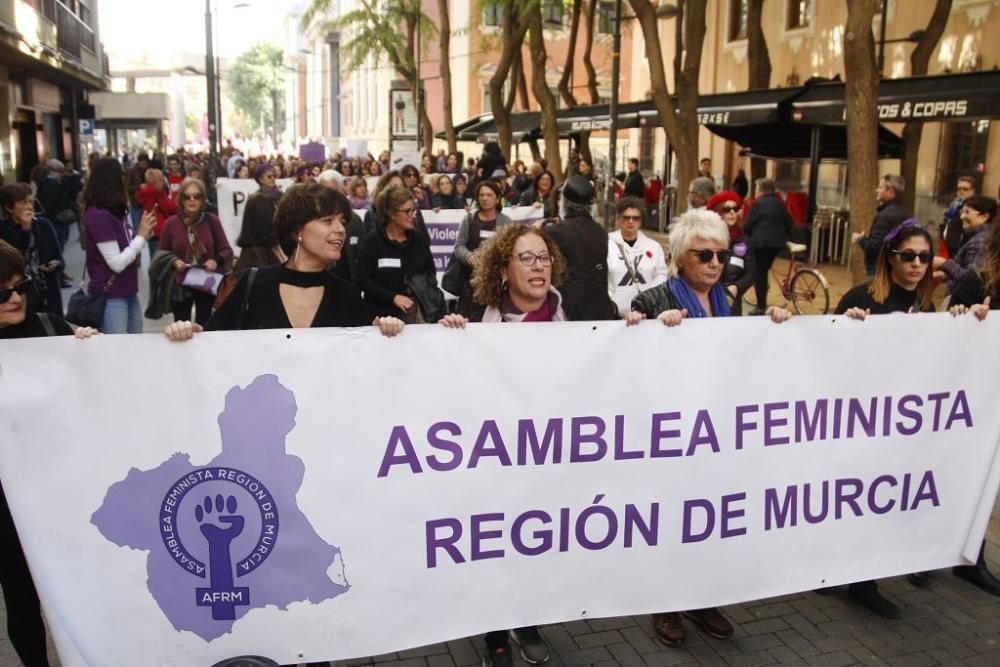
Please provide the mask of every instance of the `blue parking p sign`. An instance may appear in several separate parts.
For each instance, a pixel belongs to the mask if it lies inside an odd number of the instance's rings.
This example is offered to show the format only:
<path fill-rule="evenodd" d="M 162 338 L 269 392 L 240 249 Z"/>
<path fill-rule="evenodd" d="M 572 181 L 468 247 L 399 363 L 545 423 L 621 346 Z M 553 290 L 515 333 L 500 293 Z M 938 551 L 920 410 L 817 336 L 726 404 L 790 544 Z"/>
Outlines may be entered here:
<path fill-rule="evenodd" d="M 91 119 L 83 119 L 79 120 L 79 132 L 81 136 L 92 136 L 94 132 L 94 121 Z"/>

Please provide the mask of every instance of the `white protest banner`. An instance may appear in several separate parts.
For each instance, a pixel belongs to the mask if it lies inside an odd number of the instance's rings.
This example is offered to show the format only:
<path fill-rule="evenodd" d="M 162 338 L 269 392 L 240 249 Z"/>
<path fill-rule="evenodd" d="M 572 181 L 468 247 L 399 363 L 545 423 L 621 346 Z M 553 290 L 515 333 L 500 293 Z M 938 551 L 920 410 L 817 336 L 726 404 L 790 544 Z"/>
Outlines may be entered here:
<path fill-rule="evenodd" d="M 345 147 L 347 152 L 347 156 L 352 157 L 367 157 L 368 153 L 367 142 L 367 138 L 348 138 L 345 143 Z"/>
<path fill-rule="evenodd" d="M 254 179 L 231 179 L 219 178 L 216 183 L 219 218 L 228 240 L 234 252 L 238 257 L 240 249 L 236 244 L 242 224 L 243 214 L 247 200 L 253 193 L 259 190 L 259 186 Z M 294 179 L 277 179 L 276 184 L 282 191 L 294 184 Z"/>
<path fill-rule="evenodd" d="M 233 655 L 258 654 L 286 663 L 375 655 L 521 625 L 715 606 L 975 561 L 1000 481 L 996 379 L 1000 374 L 1000 320 L 942 315 L 875 316 L 866 321 L 803 316 L 777 326 L 763 318 L 688 321 L 673 329 L 652 320 L 627 329 L 621 321 L 509 326 L 471 325 L 466 331 L 416 325 L 390 340 L 369 329 L 283 330 L 201 334 L 181 345 L 150 335 L 0 341 L 0 476 L 64 665 L 206 665 Z"/>

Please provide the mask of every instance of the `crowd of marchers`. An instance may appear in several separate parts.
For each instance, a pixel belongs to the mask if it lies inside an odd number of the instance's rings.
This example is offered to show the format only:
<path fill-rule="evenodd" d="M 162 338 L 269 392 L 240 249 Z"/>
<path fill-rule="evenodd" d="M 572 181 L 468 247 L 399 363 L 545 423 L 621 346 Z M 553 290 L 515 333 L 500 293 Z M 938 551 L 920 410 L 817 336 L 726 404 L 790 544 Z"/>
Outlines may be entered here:
<path fill-rule="evenodd" d="M 262 161 L 225 153 L 214 171 L 192 156 L 170 155 L 162 166 L 143 154 L 127 169 L 114 157 L 94 157 L 83 177 L 54 159 L 41 166 L 34 182 L 3 185 L 0 195 L 0 339 L 142 332 L 144 317 L 174 316 L 164 335 L 179 343 L 207 330 L 373 326 L 388 338 L 405 334 L 405 327 L 427 324 L 460 331 L 470 322 L 499 323 L 622 320 L 627 327 L 652 318 L 671 328 L 689 319 L 741 316 L 744 293 L 755 290 L 757 306 L 745 314 L 766 316 L 777 326 L 792 316 L 784 307 L 768 304 L 768 271 L 792 234 L 792 217 L 770 178 L 756 180 L 751 198 L 745 178 L 718 192 L 708 163 L 688 186 L 688 210 L 670 223 L 667 249 L 642 231 L 657 201 L 632 160 L 615 204 L 616 229 L 609 234 L 593 218 L 597 191 L 592 166 L 574 153 L 559 184 L 544 162 L 510 164 L 494 143 L 464 165 L 460 154 L 427 155 L 422 164 L 389 169 L 387 154 L 301 166 L 290 160 Z M 1000 307 L 1000 236 L 995 199 L 976 193 L 977 180 L 963 176 L 943 221 L 917 221 L 900 203 L 906 185 L 901 177 L 890 173 L 873 185 L 879 208 L 868 232 L 851 239 L 863 249 L 868 279 L 845 294 L 835 312 L 857 320 L 893 312 L 918 313 L 935 311 L 935 289 L 944 284 L 948 312 L 985 319 L 990 309 Z M 48 665 L 40 606 L 4 497 L 0 521 L 6 545 L 0 570 L 12 644 L 26 665 Z M 234 250 L 209 202 L 208 170 L 258 180 L 258 191 L 249 197 Z M 653 614 L 655 636 L 671 647 L 685 642 L 684 616 L 714 638 L 731 638 L 733 625 L 719 609 L 711 608 Z M 539 665 L 550 658 L 546 642 L 536 626 L 488 632 L 483 664 L 510 664 L 513 641 L 526 661 Z M 465 210 L 441 290 L 422 210 L 446 208 Z M 73 228 L 78 226 L 85 256 L 85 285 L 64 305 L 61 290 L 66 280 L 63 253 Z M 873 580 L 848 585 L 847 596 L 884 617 L 899 617 L 899 607 L 881 593 Z M 956 574 L 992 594 L 1000 595 L 981 550 L 977 564 L 954 569 Z M 513 205 L 543 208 L 542 220 L 531 224 L 514 223 L 503 211 Z M 150 295 L 143 313 L 138 296 L 140 270 L 149 274 Z M 909 575 L 916 586 L 932 585 L 928 572 Z M 276 181 L 291 174 L 297 182 L 282 189 Z M 370 194 L 365 177 L 379 177 Z"/>

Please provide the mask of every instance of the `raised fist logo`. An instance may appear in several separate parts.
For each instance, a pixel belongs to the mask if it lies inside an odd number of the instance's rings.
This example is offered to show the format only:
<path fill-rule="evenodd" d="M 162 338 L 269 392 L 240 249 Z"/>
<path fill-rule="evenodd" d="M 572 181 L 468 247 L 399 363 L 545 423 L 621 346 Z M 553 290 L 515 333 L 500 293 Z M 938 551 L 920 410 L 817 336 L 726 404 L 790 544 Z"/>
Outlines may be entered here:
<path fill-rule="evenodd" d="M 209 550 L 210 588 L 197 590 L 199 606 L 212 606 L 212 617 L 217 620 L 235 620 L 235 605 L 248 605 L 249 592 L 247 588 L 233 588 L 233 567 L 230 549 L 232 541 L 242 533 L 245 523 L 244 517 L 237 514 L 238 504 L 236 498 L 232 496 L 225 498 L 219 493 L 214 500 L 208 496 L 195 509 L 195 515 L 201 532 L 207 541 Z M 223 525 L 212 523 L 213 515 L 216 520 Z"/>

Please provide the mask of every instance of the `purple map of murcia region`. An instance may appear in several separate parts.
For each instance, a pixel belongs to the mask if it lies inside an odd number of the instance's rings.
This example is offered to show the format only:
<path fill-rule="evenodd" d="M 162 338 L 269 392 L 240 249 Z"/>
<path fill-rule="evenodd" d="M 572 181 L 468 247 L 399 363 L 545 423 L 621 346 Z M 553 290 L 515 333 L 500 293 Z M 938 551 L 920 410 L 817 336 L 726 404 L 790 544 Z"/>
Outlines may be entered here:
<path fill-rule="evenodd" d="M 148 590 L 177 631 L 191 631 L 209 642 L 225 634 L 248 610 L 272 605 L 285 610 L 293 602 L 321 603 L 349 590 L 339 549 L 323 541 L 297 506 L 296 497 L 305 473 L 302 460 L 285 452 L 285 437 L 294 428 L 297 409 L 294 396 L 274 375 L 262 375 L 245 388 L 234 387 L 227 393 L 224 410 L 218 420 L 221 437 L 221 453 L 205 466 L 193 466 L 187 454 L 178 453 L 151 471 L 131 469 L 123 480 L 112 485 L 91 520 L 105 538 L 122 547 L 147 551 Z"/>

